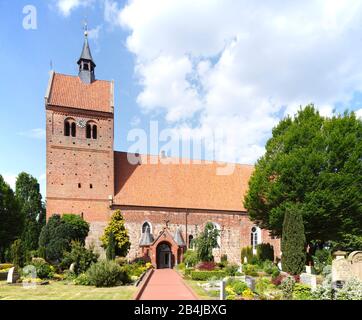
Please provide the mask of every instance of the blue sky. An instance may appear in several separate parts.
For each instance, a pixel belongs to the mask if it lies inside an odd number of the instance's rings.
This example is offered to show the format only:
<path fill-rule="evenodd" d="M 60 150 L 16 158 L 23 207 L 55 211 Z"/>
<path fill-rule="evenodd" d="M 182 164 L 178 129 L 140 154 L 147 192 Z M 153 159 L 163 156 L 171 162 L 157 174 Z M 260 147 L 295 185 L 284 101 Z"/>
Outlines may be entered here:
<path fill-rule="evenodd" d="M 322 114 L 327 116 L 349 109 L 362 116 L 362 6 L 360 1 L 308 0 L 298 3 L 288 3 L 278 0 L 273 0 L 262 6 L 254 1 L 178 0 L 137 0 L 125 1 L 103 0 L 74 0 L 22 1 L 0 0 L 0 57 L 1 77 L 0 94 L 1 98 L 0 119 L 0 172 L 11 185 L 15 176 L 23 170 L 39 178 L 44 193 L 45 178 L 44 99 L 51 62 L 56 73 L 77 74 L 77 62 L 83 43 L 83 21 L 87 16 L 90 32 L 90 43 L 93 57 L 97 65 L 96 74 L 97 79 L 115 80 L 116 109 L 115 116 L 115 150 L 128 150 L 132 143 L 127 141 L 127 134 L 134 128 L 148 129 L 151 121 L 158 121 L 160 130 L 167 128 L 171 134 L 205 140 L 205 151 L 201 157 L 246 163 L 252 163 L 263 154 L 265 140 L 270 137 L 272 127 L 286 114 L 294 114 L 300 105 L 314 102 Z M 29 4 L 36 8 L 37 27 L 34 31 L 23 28 L 23 7 Z M 161 148 L 143 146 L 141 152 L 158 153 Z M 215 151 L 210 140 L 215 141 Z"/>

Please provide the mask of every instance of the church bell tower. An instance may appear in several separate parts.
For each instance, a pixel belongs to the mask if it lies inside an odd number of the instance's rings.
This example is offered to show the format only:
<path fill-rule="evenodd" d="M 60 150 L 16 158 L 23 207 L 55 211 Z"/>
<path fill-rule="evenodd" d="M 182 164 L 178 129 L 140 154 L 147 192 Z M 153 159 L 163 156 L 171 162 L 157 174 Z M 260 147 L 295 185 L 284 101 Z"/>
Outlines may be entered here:
<path fill-rule="evenodd" d="M 87 30 L 84 32 L 84 42 L 81 55 L 77 62 L 79 69 L 78 75 L 68 75 L 51 71 L 49 82 L 45 97 L 46 119 L 46 184 L 47 218 L 54 214 L 63 214 L 67 213 L 78 214 L 90 223 L 91 230 L 98 228 L 97 223 L 104 223 L 109 217 L 110 208 L 109 204 L 114 195 L 114 152 L 113 148 L 114 134 L 114 86 L 113 81 L 100 80 L 95 78 L 95 65 L 90 49 Z M 95 242 L 99 240 L 96 235 Z"/>

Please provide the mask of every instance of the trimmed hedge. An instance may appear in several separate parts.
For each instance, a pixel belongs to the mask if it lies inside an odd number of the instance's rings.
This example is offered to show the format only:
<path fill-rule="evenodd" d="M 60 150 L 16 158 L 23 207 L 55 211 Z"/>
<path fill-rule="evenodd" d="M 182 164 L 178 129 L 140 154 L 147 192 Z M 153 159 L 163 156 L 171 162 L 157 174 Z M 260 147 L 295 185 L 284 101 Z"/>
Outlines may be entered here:
<path fill-rule="evenodd" d="M 218 271 L 192 271 L 191 274 L 191 278 L 192 280 L 205 281 L 210 279 L 211 278 L 216 278 L 221 279 L 227 276 L 226 272 L 221 270 L 216 270 Z"/>

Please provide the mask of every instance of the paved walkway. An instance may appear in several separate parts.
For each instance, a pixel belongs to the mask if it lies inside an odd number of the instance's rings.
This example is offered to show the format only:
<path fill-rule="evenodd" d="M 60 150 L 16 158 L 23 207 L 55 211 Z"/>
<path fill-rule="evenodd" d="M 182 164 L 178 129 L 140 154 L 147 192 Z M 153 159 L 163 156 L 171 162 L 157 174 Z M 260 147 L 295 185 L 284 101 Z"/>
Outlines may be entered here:
<path fill-rule="evenodd" d="M 197 298 L 195 294 L 191 290 L 189 287 L 187 287 L 180 275 L 174 270 L 170 269 L 156 269 L 153 273 L 142 294 L 139 300 L 196 300 Z"/>

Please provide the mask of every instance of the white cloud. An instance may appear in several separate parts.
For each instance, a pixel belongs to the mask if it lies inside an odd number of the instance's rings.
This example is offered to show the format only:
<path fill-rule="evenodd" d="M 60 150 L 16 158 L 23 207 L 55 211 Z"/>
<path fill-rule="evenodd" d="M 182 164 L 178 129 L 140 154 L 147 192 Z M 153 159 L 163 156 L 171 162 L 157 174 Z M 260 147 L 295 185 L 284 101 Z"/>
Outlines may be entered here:
<path fill-rule="evenodd" d="M 91 5 L 92 3 L 93 5 L 94 0 L 57 0 L 56 2 L 56 6 L 59 11 L 66 17 L 70 15 L 71 11 L 81 6 L 86 7 Z"/>
<path fill-rule="evenodd" d="M 15 187 L 17 175 L 15 174 L 10 173 L 6 173 L 2 175 L 5 181 L 6 182 L 10 185 L 11 189 L 15 192 Z"/>
<path fill-rule="evenodd" d="M 96 41 L 99 39 L 99 35 L 100 31 L 102 28 L 101 24 L 96 27 L 88 30 L 88 38 L 89 38 Z"/>
<path fill-rule="evenodd" d="M 362 108 L 360 109 L 355 112 L 357 117 L 358 119 L 359 117 L 362 121 Z"/>
<path fill-rule="evenodd" d="M 46 132 L 45 129 L 41 128 L 35 128 L 30 130 L 17 133 L 22 136 L 24 136 L 30 138 L 44 140 L 46 136 Z"/>
<path fill-rule="evenodd" d="M 107 0 L 105 16 L 108 22 L 122 26 L 130 31 L 126 46 L 136 57 L 135 71 L 142 88 L 137 100 L 143 110 L 151 112 L 164 111 L 171 126 L 178 132 L 187 131 L 195 135 L 204 135 L 211 140 L 213 130 L 223 131 L 228 141 L 219 141 L 217 159 L 253 163 L 264 151 L 263 145 L 271 133 L 271 129 L 284 114 L 294 114 L 300 107 L 313 101 L 323 115 L 331 115 L 336 102 L 347 105 L 355 91 L 362 91 L 362 45 L 360 33 L 362 26 L 362 2 L 357 0 L 327 0 L 285 1 L 277 0 L 261 3 L 257 1 L 247 0 L 234 1 L 200 0 L 132 0 L 122 9 L 113 1 Z"/>

